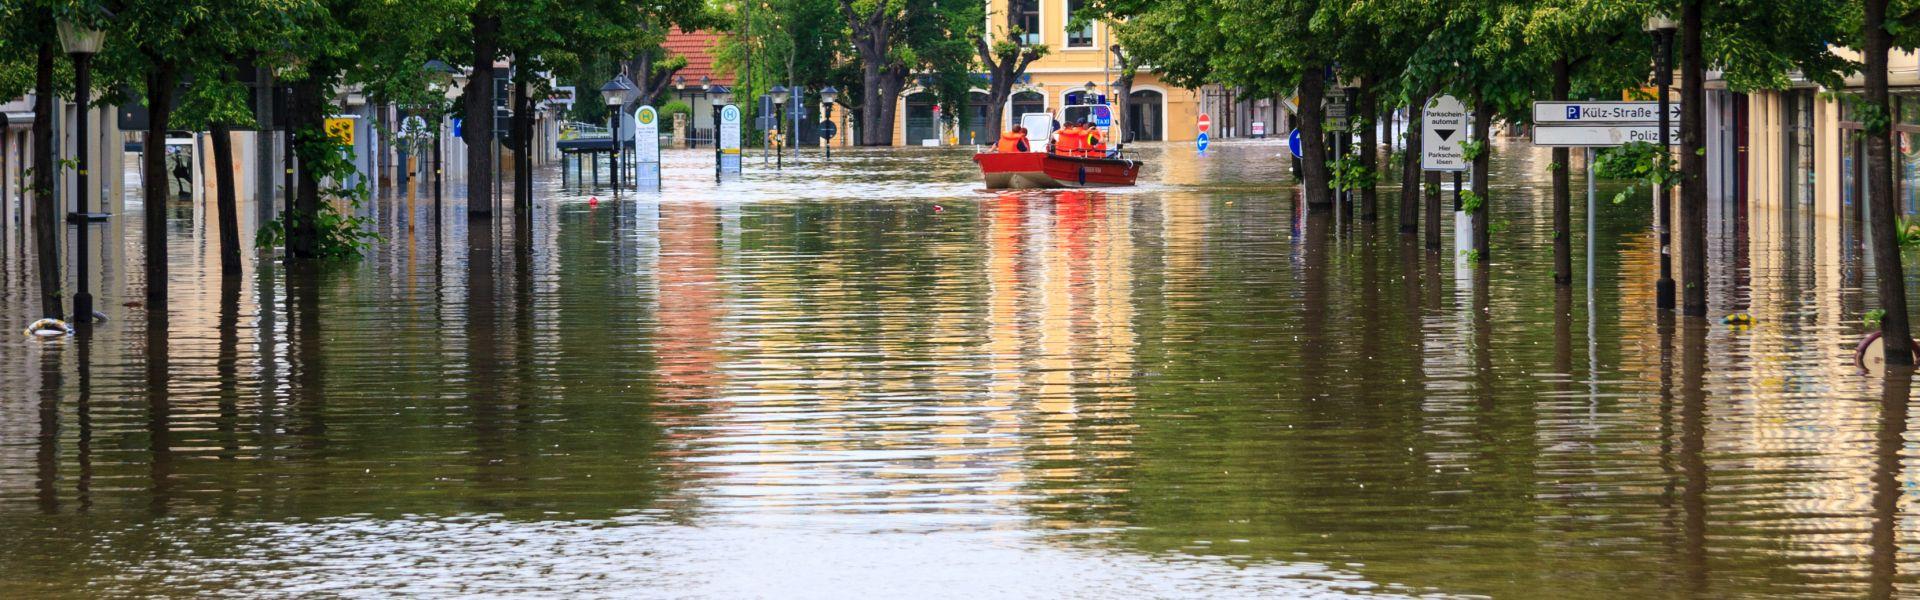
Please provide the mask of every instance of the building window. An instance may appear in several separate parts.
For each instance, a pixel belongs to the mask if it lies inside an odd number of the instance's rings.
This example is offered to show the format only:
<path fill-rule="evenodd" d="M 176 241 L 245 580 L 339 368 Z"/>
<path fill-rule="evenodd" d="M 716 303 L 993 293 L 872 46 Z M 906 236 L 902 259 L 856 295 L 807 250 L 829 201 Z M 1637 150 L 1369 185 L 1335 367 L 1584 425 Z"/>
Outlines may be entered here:
<path fill-rule="evenodd" d="M 1066 45 L 1070 48 L 1091 48 L 1094 44 L 1093 38 L 1094 34 L 1094 27 L 1092 19 L 1088 18 L 1084 24 L 1077 28 L 1072 27 L 1075 18 L 1084 8 L 1086 0 L 1067 0 L 1067 8 L 1066 19 L 1068 26 L 1066 33 Z"/>
<path fill-rule="evenodd" d="M 1024 45 L 1035 45 L 1041 43 L 1041 25 L 1040 0 L 1010 0 L 1009 5 L 1012 28 L 1019 30 L 1018 41 Z"/>

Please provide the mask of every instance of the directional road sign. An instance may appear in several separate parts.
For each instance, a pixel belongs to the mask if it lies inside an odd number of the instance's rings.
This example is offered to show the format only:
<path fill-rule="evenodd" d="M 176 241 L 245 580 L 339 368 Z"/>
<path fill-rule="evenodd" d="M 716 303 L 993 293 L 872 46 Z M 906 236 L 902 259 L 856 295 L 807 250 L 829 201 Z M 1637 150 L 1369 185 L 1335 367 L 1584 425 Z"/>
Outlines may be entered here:
<path fill-rule="evenodd" d="M 1438 96 L 1431 100 L 1424 109 L 1422 116 L 1422 169 L 1436 171 L 1466 171 L 1468 166 L 1461 143 L 1468 136 L 1469 116 L 1462 102 L 1451 96 Z"/>
<path fill-rule="evenodd" d="M 1302 138 L 1299 130 L 1295 129 L 1291 131 L 1288 142 L 1290 150 L 1294 157 L 1299 158 L 1303 158 Z"/>
<path fill-rule="evenodd" d="M 1209 145 L 1209 134 L 1203 131 L 1204 132 L 1199 133 L 1196 142 L 1198 151 L 1204 152 Z"/>
<path fill-rule="evenodd" d="M 1657 123 L 1659 119 L 1658 102 L 1582 101 L 1540 101 L 1533 104 L 1534 123 L 1541 125 L 1575 125 L 1593 123 Z M 1680 121 L 1680 103 L 1671 101 L 1668 111 L 1671 122 Z"/>
<path fill-rule="evenodd" d="M 1574 147 L 1605 147 L 1622 145 L 1633 142 L 1659 143 L 1659 128 L 1657 124 L 1644 125 L 1626 124 L 1597 125 L 1587 126 L 1537 126 L 1533 132 L 1533 144 L 1541 146 Z M 1678 140 L 1680 136 L 1678 125 L 1671 125 L 1669 129 L 1670 139 Z"/>

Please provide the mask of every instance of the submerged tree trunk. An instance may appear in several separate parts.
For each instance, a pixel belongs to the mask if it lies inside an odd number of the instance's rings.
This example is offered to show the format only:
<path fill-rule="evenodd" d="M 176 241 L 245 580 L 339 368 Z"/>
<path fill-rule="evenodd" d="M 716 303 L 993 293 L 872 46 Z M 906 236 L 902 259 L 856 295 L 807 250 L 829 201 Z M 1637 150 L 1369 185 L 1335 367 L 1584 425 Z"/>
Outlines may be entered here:
<path fill-rule="evenodd" d="M 1113 98 L 1109 99 L 1115 117 L 1122 125 L 1120 134 L 1113 136 L 1123 143 L 1129 143 L 1133 141 L 1134 124 L 1130 122 L 1131 95 L 1138 70 L 1138 66 L 1132 61 L 1119 44 L 1113 44 L 1109 48 L 1119 74 L 1113 84 Z"/>
<path fill-rule="evenodd" d="M 882 146 L 890 144 L 891 132 L 890 121 L 884 136 L 881 128 L 882 116 L 881 65 L 876 61 L 863 59 L 862 69 L 863 85 L 860 109 L 861 127 L 861 146 Z"/>
<path fill-rule="evenodd" d="M 1565 147 L 1554 147 L 1551 152 L 1550 168 L 1552 180 L 1554 271 L 1554 280 L 1557 286 L 1565 287 L 1571 285 L 1570 228 L 1570 150 Z M 1553 79 L 1551 90 L 1551 99 L 1561 101 L 1567 100 L 1570 93 L 1570 65 L 1565 55 L 1559 57 L 1552 63 Z"/>
<path fill-rule="evenodd" d="M 494 201 L 492 182 L 494 178 L 494 78 L 493 65 L 497 49 L 500 22 L 498 18 L 479 14 L 477 10 L 471 17 L 473 29 L 473 71 L 465 89 L 465 115 L 462 127 L 467 146 L 468 213 L 470 218 L 490 218 Z"/>
<path fill-rule="evenodd" d="M 1682 97 L 1681 150 L 1682 190 L 1679 214 L 1682 252 L 1680 285 L 1683 316 L 1705 317 L 1707 312 L 1706 267 L 1706 169 L 1704 120 L 1704 69 L 1702 0 L 1687 0 L 1683 3 L 1681 35 L 1682 43 Z"/>
<path fill-rule="evenodd" d="M 1358 153 L 1359 163 L 1366 171 L 1374 176 L 1360 188 L 1360 220 L 1365 221 L 1378 221 L 1378 205 L 1377 183 L 1380 165 L 1378 158 L 1379 143 L 1378 136 L 1378 121 L 1374 120 L 1377 115 L 1374 99 L 1375 90 L 1371 81 L 1363 81 L 1351 110 L 1354 115 L 1363 115 L 1369 119 L 1361 132 Z"/>
<path fill-rule="evenodd" d="M 149 122 L 142 149 L 144 214 L 146 298 L 149 311 L 164 311 L 168 296 L 167 283 L 168 261 L 166 242 L 166 206 L 172 195 L 170 187 L 172 176 L 166 164 L 166 134 L 169 129 L 174 100 L 174 93 L 178 80 L 176 66 L 161 61 L 149 69 L 147 80 L 147 103 Z"/>
<path fill-rule="evenodd" d="M 516 77 L 513 102 L 512 137 L 514 141 L 514 194 L 516 217 L 530 222 L 533 208 L 532 175 L 532 104 L 529 94 L 528 83 L 524 77 L 531 73 L 523 70 L 520 77 Z"/>
<path fill-rule="evenodd" d="M 233 171 L 232 128 L 224 123 L 215 123 L 210 126 L 215 167 L 216 200 L 220 235 L 220 251 L 222 274 L 237 275 L 242 271 L 239 238 L 235 181 Z"/>
<path fill-rule="evenodd" d="M 875 133 L 880 140 L 877 145 L 891 145 L 897 120 L 899 99 L 907 81 L 908 72 L 905 66 L 895 64 L 885 69 L 881 85 L 881 93 L 878 99 L 879 121 L 869 124 L 869 130 Z"/>
<path fill-rule="evenodd" d="M 1325 83 L 1324 69 L 1316 65 L 1310 65 L 1304 71 L 1300 86 L 1299 127 L 1302 143 L 1302 166 L 1306 201 L 1311 206 L 1326 206 L 1334 202 L 1330 186 L 1330 174 L 1327 162 L 1326 132 L 1323 126 Z"/>
<path fill-rule="evenodd" d="M 56 49 L 51 39 L 44 39 L 38 49 L 35 80 L 35 110 L 31 132 L 33 151 L 32 181 L 34 205 L 34 232 L 40 291 L 41 311 L 43 318 L 60 318 L 63 313 L 59 251 L 60 224 L 63 217 L 55 189 L 55 175 L 59 170 L 54 143 L 52 116 L 56 109 L 54 83 Z"/>
<path fill-rule="evenodd" d="M 1479 207 L 1471 213 L 1474 248 L 1477 262 L 1486 263 L 1490 261 L 1490 239 L 1491 203 L 1488 190 L 1488 174 L 1492 149 L 1489 145 L 1491 120 L 1493 109 L 1491 103 L 1480 97 L 1475 104 L 1473 138 L 1480 151 L 1472 160 L 1472 192 L 1479 200 Z"/>
<path fill-rule="evenodd" d="M 320 189 L 321 181 L 326 175 L 319 170 L 302 167 L 294 181 L 291 200 L 292 209 L 285 219 L 287 256 L 292 259 L 313 259 L 322 256 L 317 223 L 321 205 Z M 292 83 L 289 101 L 288 127 L 293 133 L 293 146 L 289 152 L 299 156 L 310 156 L 319 151 L 318 145 L 333 143 L 324 133 L 325 109 L 319 73 L 310 73 L 307 79 Z"/>
<path fill-rule="evenodd" d="M 1398 213 L 1400 234 L 1413 235 L 1418 233 L 1418 224 L 1420 196 L 1420 173 L 1419 148 L 1422 142 L 1421 133 L 1424 104 L 1424 99 L 1415 99 L 1408 104 L 1409 120 L 1405 129 L 1405 141 L 1402 162 L 1400 207 Z"/>
<path fill-rule="evenodd" d="M 1892 150 L 1887 119 L 1881 119 L 1865 134 L 1867 194 L 1870 217 L 1868 238 L 1872 246 L 1879 304 L 1885 313 L 1880 323 L 1886 364 L 1905 365 L 1914 363 L 1913 344 L 1909 327 L 1903 267 L 1897 235 L 1896 208 L 1892 192 Z M 1865 101 L 1864 111 L 1868 114 L 1889 115 L 1888 57 L 1891 40 L 1884 23 L 1888 0 L 1865 0 L 1863 18 Z M 1693 303 L 1692 286 L 1689 282 L 1686 295 L 1689 312 Z M 1683 105 L 1683 120 L 1693 115 L 1693 109 Z M 1692 139 L 1693 132 L 1683 132 L 1683 139 Z M 1693 195 L 1689 190 L 1688 199 L 1690 209 Z M 1695 48 L 1687 47 L 1690 59 Z M 1690 279 L 1691 269 L 1684 269 Z M 1694 101 L 1690 96 L 1684 102 Z"/>

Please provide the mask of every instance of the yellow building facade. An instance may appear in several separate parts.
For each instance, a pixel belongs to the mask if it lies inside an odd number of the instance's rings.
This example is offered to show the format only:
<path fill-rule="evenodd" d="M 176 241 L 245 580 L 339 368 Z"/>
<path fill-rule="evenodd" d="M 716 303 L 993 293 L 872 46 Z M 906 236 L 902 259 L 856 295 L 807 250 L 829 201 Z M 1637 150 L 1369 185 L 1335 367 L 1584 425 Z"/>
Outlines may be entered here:
<path fill-rule="evenodd" d="M 994 39 L 1006 38 L 1010 13 L 1025 33 L 1023 43 L 1045 45 L 1050 53 L 1030 65 L 1003 109 L 1001 123 L 985 123 L 986 81 L 982 77 L 970 96 L 968 126 L 960 127 L 954 115 L 938 115 L 932 94 L 911 83 L 898 102 L 894 126 L 894 144 L 916 146 L 930 143 L 989 144 L 1027 112 L 1050 112 L 1058 115 L 1062 106 L 1083 103 L 1081 96 L 1089 82 L 1111 99 L 1114 82 L 1121 73 L 1116 57 L 1108 50 L 1113 44 L 1107 25 L 1096 21 L 1081 28 L 1069 28 L 1072 12 L 1088 4 L 1083 0 L 982 0 L 988 3 L 988 24 Z M 1193 140 L 1197 134 L 1197 118 L 1203 107 L 1203 93 L 1166 84 L 1148 67 L 1136 72 L 1125 111 L 1116 106 L 1111 138 L 1136 141 Z"/>

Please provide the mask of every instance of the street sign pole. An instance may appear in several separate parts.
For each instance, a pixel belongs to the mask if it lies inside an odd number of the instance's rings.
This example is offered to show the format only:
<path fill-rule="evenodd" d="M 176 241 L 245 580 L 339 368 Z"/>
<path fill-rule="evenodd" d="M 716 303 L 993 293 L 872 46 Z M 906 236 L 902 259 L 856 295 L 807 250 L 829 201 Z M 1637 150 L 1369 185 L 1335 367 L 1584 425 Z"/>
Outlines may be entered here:
<path fill-rule="evenodd" d="M 636 188 L 644 181 L 651 181 L 655 190 L 660 188 L 662 177 L 659 150 L 659 137 L 658 133 L 659 117 L 657 110 L 650 106 L 642 105 L 635 110 L 636 130 L 634 144 L 634 161 L 635 168 L 634 181 Z"/>
<path fill-rule="evenodd" d="M 1210 133 L 1211 119 L 1209 115 L 1205 113 L 1201 113 L 1197 119 L 1197 124 L 1198 134 L 1196 140 L 1197 152 L 1204 153 L 1210 142 Z"/>

